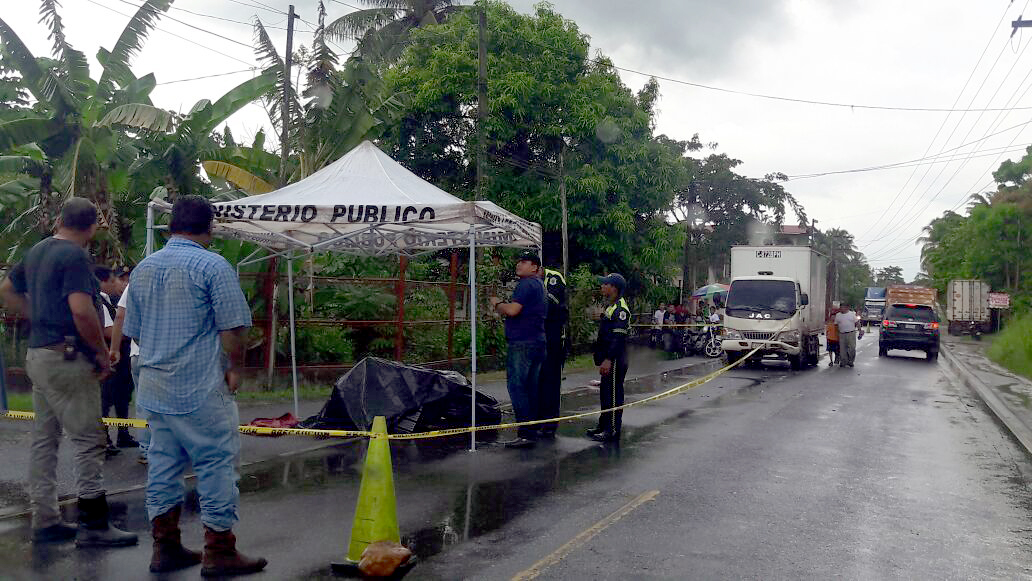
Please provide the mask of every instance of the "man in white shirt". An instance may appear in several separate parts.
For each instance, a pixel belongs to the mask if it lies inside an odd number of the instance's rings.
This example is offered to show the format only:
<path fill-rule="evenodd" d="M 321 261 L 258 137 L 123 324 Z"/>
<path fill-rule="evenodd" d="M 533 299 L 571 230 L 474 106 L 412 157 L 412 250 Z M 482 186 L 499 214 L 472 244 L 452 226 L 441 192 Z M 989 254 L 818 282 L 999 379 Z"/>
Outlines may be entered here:
<path fill-rule="evenodd" d="M 854 363 L 856 351 L 857 329 L 859 320 L 857 314 L 851 310 L 847 304 L 843 304 L 840 308 L 840 312 L 835 315 L 834 321 L 837 327 L 839 334 L 840 366 L 845 367 L 854 367 Z"/>
<path fill-rule="evenodd" d="M 113 360 L 121 351 L 120 347 L 124 339 L 122 331 L 126 313 L 126 307 L 129 293 L 127 288 L 123 292 L 118 302 L 116 316 L 114 321 L 110 347 Z M 138 361 L 140 350 L 136 341 L 130 339 L 130 347 L 129 351 L 131 372 L 134 384 L 139 382 L 139 370 Z M 147 455 L 150 437 L 150 428 L 143 428 L 140 433 L 139 447 L 140 451 L 138 461 L 144 465 L 148 462 Z M 137 404 L 136 409 L 136 416 L 141 419 L 144 415 L 142 410 Z"/>
<path fill-rule="evenodd" d="M 656 329 L 661 329 L 663 325 L 664 319 L 666 312 L 666 307 L 665 303 L 660 303 L 657 309 L 654 313 L 653 319 L 654 323 Z"/>

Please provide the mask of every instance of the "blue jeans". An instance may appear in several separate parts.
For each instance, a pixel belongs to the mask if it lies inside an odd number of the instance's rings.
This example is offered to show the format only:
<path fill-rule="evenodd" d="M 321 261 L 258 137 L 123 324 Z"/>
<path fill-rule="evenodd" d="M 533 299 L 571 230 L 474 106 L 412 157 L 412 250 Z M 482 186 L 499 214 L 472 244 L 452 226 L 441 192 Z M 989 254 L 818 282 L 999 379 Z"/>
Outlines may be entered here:
<path fill-rule="evenodd" d="M 146 458 L 150 440 L 150 428 L 141 428 L 138 436 L 140 455 L 142 458 Z M 134 385 L 139 386 L 140 369 L 138 364 L 139 356 L 130 356 L 131 373 Z M 137 402 L 135 406 L 135 416 L 138 418 L 145 418 L 145 410 L 139 406 L 138 401 L 139 397 L 137 392 Z"/>
<path fill-rule="evenodd" d="M 212 390 L 204 404 L 193 412 L 181 415 L 163 414 L 146 411 L 151 430 L 146 501 L 148 517 L 152 520 L 183 502 L 185 489 L 184 476 L 187 466 L 192 464 L 197 477 L 197 491 L 200 499 L 201 521 L 207 527 L 215 531 L 228 531 L 237 522 L 239 497 L 237 465 L 240 449 L 238 422 L 239 416 L 234 399 L 222 389 Z"/>
<path fill-rule="evenodd" d="M 507 386 L 517 422 L 530 421 L 538 419 L 538 400 L 537 396 L 540 371 L 546 356 L 547 351 L 545 342 L 516 342 L 508 344 L 507 357 Z M 537 431 L 537 426 L 518 427 L 518 436 L 523 437 L 533 437 Z"/>

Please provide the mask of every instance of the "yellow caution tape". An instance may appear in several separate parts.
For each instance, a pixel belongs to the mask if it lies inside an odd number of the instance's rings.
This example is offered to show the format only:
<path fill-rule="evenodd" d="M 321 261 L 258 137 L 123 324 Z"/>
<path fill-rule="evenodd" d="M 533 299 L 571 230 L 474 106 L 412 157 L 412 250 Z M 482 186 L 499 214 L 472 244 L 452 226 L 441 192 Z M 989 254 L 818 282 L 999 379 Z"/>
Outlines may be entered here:
<path fill-rule="evenodd" d="M 574 420 L 620 410 L 649 403 L 674 396 L 707 383 L 745 362 L 761 348 L 757 347 L 736 361 L 699 378 L 657 394 L 619 406 L 548 419 L 469 427 L 455 428 L 403 434 L 390 434 L 386 437 L 391 440 L 411 440 L 436 438 L 485 431 L 490 431 Z M 246 425 L 240 425 L 239 432 L 246 434 L 277 436 L 284 435 L 349 438 L 353 437 L 382 438 L 383 434 L 377 434 L 370 431 L 292 428 L 275 428 Z M 102 418 L 103 423 L 108 426 L 143 428 L 147 427 L 147 421 L 140 419 Z M 5 411 L 0 417 L 19 420 L 33 420 L 35 416 L 34 412 L 14 411 Z"/>

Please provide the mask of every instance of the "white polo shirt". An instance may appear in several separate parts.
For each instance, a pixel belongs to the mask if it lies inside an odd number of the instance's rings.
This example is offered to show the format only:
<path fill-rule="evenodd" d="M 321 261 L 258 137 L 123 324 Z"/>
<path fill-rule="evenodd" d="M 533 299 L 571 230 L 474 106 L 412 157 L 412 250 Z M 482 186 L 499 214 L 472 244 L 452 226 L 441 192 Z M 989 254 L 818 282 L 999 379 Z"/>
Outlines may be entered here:
<path fill-rule="evenodd" d="M 858 319 L 856 313 L 852 311 L 849 311 L 845 313 L 837 313 L 834 320 L 839 332 L 842 333 L 856 332 Z"/>

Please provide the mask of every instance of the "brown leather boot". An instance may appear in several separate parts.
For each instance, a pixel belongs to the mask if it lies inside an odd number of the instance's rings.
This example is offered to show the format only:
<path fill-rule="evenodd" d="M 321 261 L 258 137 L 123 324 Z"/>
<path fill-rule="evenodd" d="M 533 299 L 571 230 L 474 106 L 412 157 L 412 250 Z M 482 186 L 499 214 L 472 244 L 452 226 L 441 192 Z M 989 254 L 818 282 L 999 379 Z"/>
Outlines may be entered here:
<path fill-rule="evenodd" d="M 201 562 L 201 552 L 186 549 L 181 543 L 181 532 L 179 528 L 179 522 L 181 514 L 181 505 L 176 505 L 174 508 L 152 520 L 153 551 L 149 570 L 154 573 L 169 572 L 193 566 Z"/>
<path fill-rule="evenodd" d="M 205 545 L 203 557 L 201 574 L 205 577 L 216 576 L 242 575 L 260 572 L 267 564 L 267 560 L 263 558 L 252 559 L 238 552 L 235 547 L 236 539 L 231 530 L 220 532 L 205 527 Z"/>

